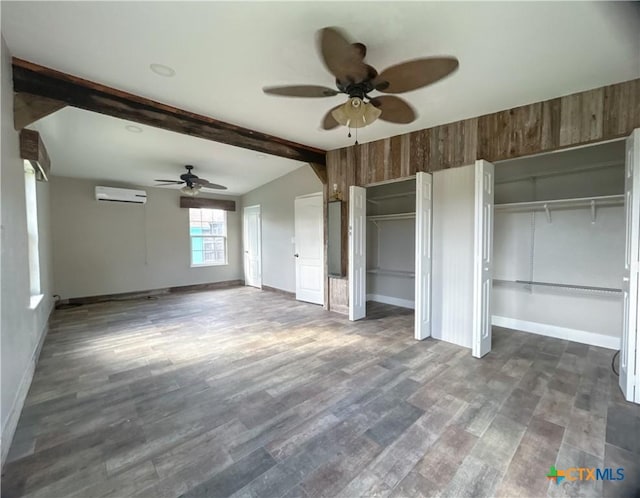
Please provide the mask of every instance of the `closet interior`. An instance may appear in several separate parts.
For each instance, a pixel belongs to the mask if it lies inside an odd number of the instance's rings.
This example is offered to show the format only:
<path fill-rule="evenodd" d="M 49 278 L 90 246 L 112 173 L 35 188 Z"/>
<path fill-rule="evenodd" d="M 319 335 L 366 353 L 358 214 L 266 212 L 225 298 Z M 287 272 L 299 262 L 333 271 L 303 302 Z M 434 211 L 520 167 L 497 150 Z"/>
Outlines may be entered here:
<path fill-rule="evenodd" d="M 492 321 L 495 325 L 619 350 L 622 326 L 623 307 L 621 290 L 624 266 L 625 223 L 624 204 L 624 175 L 625 145 L 623 140 L 594 146 L 495 163 L 495 175 Z"/>
<path fill-rule="evenodd" d="M 416 188 L 416 179 L 402 181 L 367 187 L 367 203 L 366 252 L 367 260 L 366 285 L 367 301 L 392 305 L 410 309 L 415 308 L 415 246 Z"/>

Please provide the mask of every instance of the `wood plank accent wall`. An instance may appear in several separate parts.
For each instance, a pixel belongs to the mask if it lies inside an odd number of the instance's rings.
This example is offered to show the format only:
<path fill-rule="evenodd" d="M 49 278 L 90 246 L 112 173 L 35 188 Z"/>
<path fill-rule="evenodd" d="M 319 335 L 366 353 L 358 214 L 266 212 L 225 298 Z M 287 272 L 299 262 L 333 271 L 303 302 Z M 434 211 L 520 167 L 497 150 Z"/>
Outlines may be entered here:
<path fill-rule="evenodd" d="M 192 197 L 180 196 L 180 208 L 198 208 L 219 209 L 227 211 L 236 211 L 236 202 L 232 200 L 215 199 L 200 197 Z"/>
<path fill-rule="evenodd" d="M 634 128 L 640 127 L 640 78 L 626 82 L 460 121 L 363 144 L 327 152 L 328 184 L 336 183 L 347 200 L 349 185 L 363 185 L 412 176 L 418 171 L 433 171 L 470 164 L 477 159 L 497 161 L 628 136 Z"/>
<path fill-rule="evenodd" d="M 350 185 L 364 186 L 372 183 L 409 177 L 420 171 L 429 172 L 471 164 L 477 159 L 484 159 L 492 162 L 594 143 L 628 136 L 634 128 L 640 127 L 640 78 L 621 83 L 460 121 L 363 144 L 327 152 L 328 185 L 337 184 L 347 209 Z M 347 218 L 343 222 L 343 269 L 347 269 Z"/>

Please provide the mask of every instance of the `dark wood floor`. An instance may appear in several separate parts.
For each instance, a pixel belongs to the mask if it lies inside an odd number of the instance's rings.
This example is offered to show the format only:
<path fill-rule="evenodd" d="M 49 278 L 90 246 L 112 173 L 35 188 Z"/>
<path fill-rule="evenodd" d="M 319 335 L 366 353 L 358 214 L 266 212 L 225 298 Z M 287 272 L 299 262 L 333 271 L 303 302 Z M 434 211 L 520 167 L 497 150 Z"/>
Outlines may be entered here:
<path fill-rule="evenodd" d="M 354 323 L 312 305 L 299 303 L 281 295 L 248 288 L 234 289 L 164 296 L 157 299 L 97 304 L 56 312 L 2 477 L 2 496 L 152 497 L 199 496 L 275 497 L 442 496 L 633 496 L 640 487 L 640 407 L 623 402 L 610 366 L 613 351 L 517 332 L 495 329 L 493 351 L 482 360 L 472 358 L 469 350 L 431 339 L 419 343 L 412 339 L 412 312 L 375 304 L 367 320 Z M 625 481 L 550 482 L 545 477 L 551 467 L 624 467 Z"/>

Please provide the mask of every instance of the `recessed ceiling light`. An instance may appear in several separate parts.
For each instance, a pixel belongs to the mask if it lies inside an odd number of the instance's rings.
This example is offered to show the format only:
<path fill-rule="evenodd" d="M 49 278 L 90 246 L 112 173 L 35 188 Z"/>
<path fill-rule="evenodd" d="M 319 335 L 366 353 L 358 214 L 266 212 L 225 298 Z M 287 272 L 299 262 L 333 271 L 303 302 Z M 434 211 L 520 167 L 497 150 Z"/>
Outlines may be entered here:
<path fill-rule="evenodd" d="M 176 73 L 174 69 L 168 66 L 160 64 L 154 63 L 150 65 L 150 69 L 155 73 L 161 76 L 166 77 L 173 77 Z"/>
<path fill-rule="evenodd" d="M 257 159 L 258 158 L 262 160 L 267 158 L 267 156 L 268 155 L 264 154 L 261 153 L 257 155 Z"/>
<path fill-rule="evenodd" d="M 134 133 L 142 133 L 143 129 L 141 127 L 134 125 L 128 125 L 124 128 L 128 131 Z"/>

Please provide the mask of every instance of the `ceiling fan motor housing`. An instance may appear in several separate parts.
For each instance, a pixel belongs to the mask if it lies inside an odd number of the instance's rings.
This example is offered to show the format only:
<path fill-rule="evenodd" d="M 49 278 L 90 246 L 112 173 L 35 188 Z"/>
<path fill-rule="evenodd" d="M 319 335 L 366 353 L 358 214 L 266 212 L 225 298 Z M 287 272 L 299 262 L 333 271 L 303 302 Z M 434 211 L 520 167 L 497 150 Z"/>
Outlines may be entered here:
<path fill-rule="evenodd" d="M 367 94 L 375 89 L 371 80 L 364 81 L 359 83 L 343 83 L 336 79 L 336 85 L 340 92 L 345 93 L 351 98 L 359 98 L 362 100 L 369 98 Z"/>

